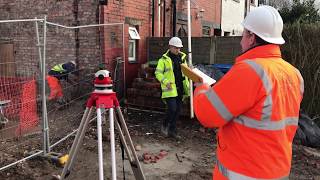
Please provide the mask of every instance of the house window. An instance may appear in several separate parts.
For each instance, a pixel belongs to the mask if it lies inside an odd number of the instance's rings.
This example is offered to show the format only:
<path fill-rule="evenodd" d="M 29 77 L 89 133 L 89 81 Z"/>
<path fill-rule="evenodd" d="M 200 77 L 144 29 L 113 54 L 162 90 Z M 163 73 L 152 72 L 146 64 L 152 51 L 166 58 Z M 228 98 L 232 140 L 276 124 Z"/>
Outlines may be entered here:
<path fill-rule="evenodd" d="M 136 28 L 134 27 L 129 27 L 129 48 L 128 46 L 129 52 L 128 61 L 131 62 L 137 62 L 137 47 L 136 49 L 138 42 L 138 41 L 140 38 L 139 34 Z"/>
<path fill-rule="evenodd" d="M 221 36 L 222 32 L 221 29 L 214 29 L 214 35 L 217 36 Z"/>
<path fill-rule="evenodd" d="M 202 36 L 207 37 L 211 35 L 211 28 L 208 26 L 203 26 L 202 29 Z"/>
<path fill-rule="evenodd" d="M 140 39 L 139 33 L 138 32 L 136 28 L 134 27 L 129 27 L 129 34 L 131 39 Z"/>
<path fill-rule="evenodd" d="M 136 40 L 134 40 L 130 39 L 129 42 L 129 56 L 128 58 L 129 62 L 134 62 L 138 61 L 136 59 Z"/>
<path fill-rule="evenodd" d="M 188 35 L 187 32 L 187 26 L 183 24 L 177 24 L 178 28 L 178 37 L 186 37 Z"/>
<path fill-rule="evenodd" d="M 267 5 L 266 0 L 258 0 L 258 5 Z"/>

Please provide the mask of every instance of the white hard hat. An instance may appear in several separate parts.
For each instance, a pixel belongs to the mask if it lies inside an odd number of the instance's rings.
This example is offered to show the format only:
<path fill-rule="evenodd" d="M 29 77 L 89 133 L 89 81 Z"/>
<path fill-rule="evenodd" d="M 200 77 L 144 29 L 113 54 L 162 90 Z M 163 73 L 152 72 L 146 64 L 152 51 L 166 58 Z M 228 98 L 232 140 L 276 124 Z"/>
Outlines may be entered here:
<path fill-rule="evenodd" d="M 242 23 L 243 27 L 249 31 L 255 34 L 267 42 L 274 44 L 283 44 L 286 42 L 285 41 L 282 36 L 283 25 L 283 21 L 278 11 L 274 8 L 270 6 L 261 6 L 251 10 Z"/>
<path fill-rule="evenodd" d="M 74 61 L 69 61 L 72 63 L 75 65 L 76 65 L 76 62 Z"/>
<path fill-rule="evenodd" d="M 172 37 L 169 41 L 169 45 L 177 47 L 181 47 L 179 48 L 183 47 L 181 39 L 178 37 Z"/>

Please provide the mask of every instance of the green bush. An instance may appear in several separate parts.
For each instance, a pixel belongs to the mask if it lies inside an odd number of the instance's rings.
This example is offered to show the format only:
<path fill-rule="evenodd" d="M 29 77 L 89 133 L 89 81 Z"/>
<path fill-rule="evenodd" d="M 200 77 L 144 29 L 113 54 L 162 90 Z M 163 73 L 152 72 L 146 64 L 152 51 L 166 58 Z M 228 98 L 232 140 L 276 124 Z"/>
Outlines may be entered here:
<path fill-rule="evenodd" d="M 284 27 L 283 35 L 286 41 L 285 45 L 281 46 L 282 50 L 283 58 L 292 64 L 299 69 L 304 79 L 305 86 L 304 97 L 302 103 L 302 109 L 311 116 L 320 116 L 320 51 L 320 40 L 319 36 L 320 32 L 320 24 L 306 24 L 297 22 L 292 24 L 286 24 Z M 320 123 L 319 117 L 317 122 Z"/>

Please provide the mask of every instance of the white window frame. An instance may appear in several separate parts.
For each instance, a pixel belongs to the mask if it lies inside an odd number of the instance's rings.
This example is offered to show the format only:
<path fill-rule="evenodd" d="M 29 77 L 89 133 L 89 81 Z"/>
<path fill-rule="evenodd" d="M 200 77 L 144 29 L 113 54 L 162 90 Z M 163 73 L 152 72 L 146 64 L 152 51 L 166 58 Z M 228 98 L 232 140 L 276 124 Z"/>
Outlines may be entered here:
<path fill-rule="evenodd" d="M 136 40 L 134 39 L 130 39 L 129 42 L 129 48 L 128 49 L 130 50 L 130 45 L 132 42 L 132 47 L 133 45 L 132 50 L 133 51 L 132 54 L 134 56 L 130 56 L 130 52 L 128 54 L 128 61 L 131 62 L 136 62 Z"/>
<path fill-rule="evenodd" d="M 140 36 L 136 28 L 134 27 L 129 27 L 128 31 L 129 33 L 129 47 L 131 43 L 133 47 L 132 48 L 132 52 L 133 50 L 132 55 L 134 56 L 130 56 L 130 51 L 129 53 L 128 61 L 133 63 L 136 62 L 137 62 L 136 55 L 136 47 L 137 42 L 140 38 Z M 130 48 L 127 48 L 129 49 L 130 50 Z"/>
<path fill-rule="evenodd" d="M 134 27 L 129 27 L 129 33 L 130 39 L 137 40 L 141 39 L 140 38 L 140 36 L 136 28 Z"/>

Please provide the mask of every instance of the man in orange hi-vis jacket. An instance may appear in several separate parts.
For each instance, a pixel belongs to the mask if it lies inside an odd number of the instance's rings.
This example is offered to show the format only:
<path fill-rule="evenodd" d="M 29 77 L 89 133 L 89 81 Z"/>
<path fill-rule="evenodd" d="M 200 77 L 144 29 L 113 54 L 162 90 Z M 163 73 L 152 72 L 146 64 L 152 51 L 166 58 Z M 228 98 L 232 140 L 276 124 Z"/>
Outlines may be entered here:
<path fill-rule="evenodd" d="M 54 100 L 58 102 L 60 104 L 64 104 L 63 95 L 63 91 L 60 82 L 61 79 L 66 80 L 69 82 L 71 82 L 72 81 L 68 78 L 69 74 L 74 73 L 75 73 L 75 68 L 76 64 L 75 61 L 72 61 L 64 63 L 55 65 L 48 73 L 47 77 L 46 77 L 50 92 L 49 97 L 48 95 L 48 100 Z"/>
<path fill-rule="evenodd" d="M 297 128 L 298 122 L 300 104 L 303 96 L 304 86 L 302 77 L 300 73 L 297 69 L 281 58 L 280 45 L 286 43 L 282 37 L 283 22 L 281 17 L 277 10 L 269 6 L 261 6 L 252 10 L 244 20 L 242 24 L 244 28 L 241 44 L 242 48 L 242 54 L 237 57 L 234 65 L 226 75 L 217 83 L 213 87 L 203 84 L 196 88 L 194 94 L 194 110 L 198 119 L 203 126 L 211 128 L 215 127 L 219 128 L 217 135 L 217 159 L 213 173 L 213 180 L 222 180 L 226 179 L 233 180 L 272 179 L 288 179 L 290 174 L 292 155 L 292 142 Z"/>

